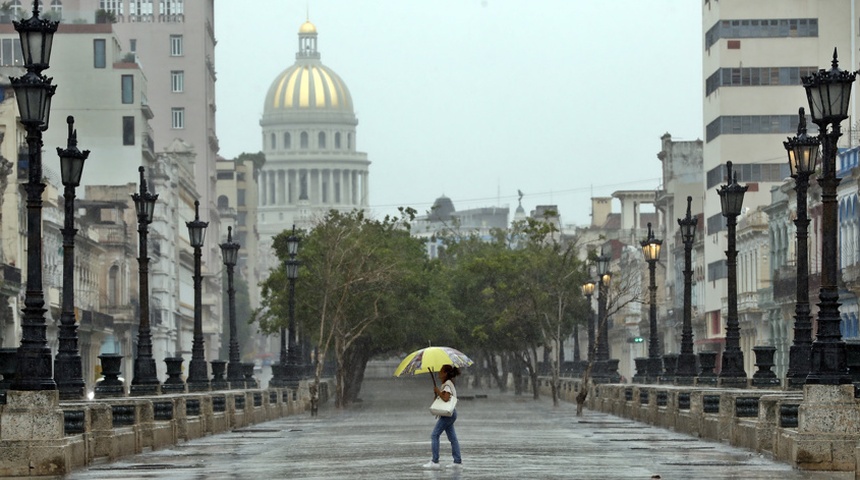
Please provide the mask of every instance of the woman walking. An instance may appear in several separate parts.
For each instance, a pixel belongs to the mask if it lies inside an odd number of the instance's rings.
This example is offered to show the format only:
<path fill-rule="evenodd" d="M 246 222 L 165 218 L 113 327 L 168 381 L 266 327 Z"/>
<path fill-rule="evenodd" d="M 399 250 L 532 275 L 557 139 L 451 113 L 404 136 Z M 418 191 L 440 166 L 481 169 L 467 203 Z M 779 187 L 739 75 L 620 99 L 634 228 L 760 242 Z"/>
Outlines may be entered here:
<path fill-rule="evenodd" d="M 461 468 L 461 457 L 459 444 L 454 427 L 457 416 L 456 407 L 450 417 L 439 416 L 431 435 L 431 446 L 432 460 L 423 466 L 427 469 L 440 469 L 439 459 L 440 437 L 444 430 L 451 445 L 452 450 L 453 464 L 448 468 Z M 446 403 L 457 397 L 456 390 L 453 379 L 459 375 L 459 369 L 451 365 L 444 365 L 437 374 L 440 382 L 440 387 L 434 387 L 434 393 Z"/>

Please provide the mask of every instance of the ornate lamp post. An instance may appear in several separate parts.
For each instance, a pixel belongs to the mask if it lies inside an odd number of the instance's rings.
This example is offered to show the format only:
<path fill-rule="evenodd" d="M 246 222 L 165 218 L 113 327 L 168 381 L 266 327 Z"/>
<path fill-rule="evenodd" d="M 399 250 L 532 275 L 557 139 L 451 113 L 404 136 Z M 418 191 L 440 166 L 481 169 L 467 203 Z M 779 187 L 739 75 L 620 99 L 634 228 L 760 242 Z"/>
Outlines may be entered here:
<path fill-rule="evenodd" d="M 609 255 L 604 255 L 602 252 L 597 258 L 597 269 L 599 278 L 598 315 L 598 320 L 596 342 L 595 364 L 593 368 L 596 372 L 594 375 L 595 380 L 601 382 L 608 381 L 609 373 L 609 347 L 608 334 L 607 299 L 611 276 L 609 272 L 609 265 L 611 258 Z"/>
<path fill-rule="evenodd" d="M 291 388 L 297 388 L 301 375 L 301 370 L 298 340 L 295 319 L 295 282 L 298 276 L 298 271 L 300 263 L 296 258 L 299 244 L 299 238 L 295 233 L 295 226 L 293 226 L 292 234 L 287 238 L 287 242 L 289 258 L 285 263 L 285 268 L 289 282 L 289 347 L 286 365 L 286 379 L 287 385 Z"/>
<path fill-rule="evenodd" d="M 743 352 L 740 347 L 740 330 L 737 309 L 737 266 L 736 229 L 737 217 L 741 211 L 744 195 L 749 187 L 737 184 L 736 173 L 732 171 L 732 162 L 727 162 L 727 169 L 728 185 L 722 185 L 718 191 L 721 201 L 722 214 L 727 220 L 727 228 L 728 248 L 726 252 L 727 258 L 727 273 L 728 277 L 727 296 L 728 310 L 726 330 L 725 350 L 722 359 L 722 367 L 719 377 L 720 386 L 741 387 L 747 387 L 747 377 L 744 367 L 744 359 Z"/>
<path fill-rule="evenodd" d="M 677 220 L 680 227 L 685 255 L 684 272 L 683 322 L 681 340 L 681 351 L 678 357 L 675 375 L 675 384 L 682 385 L 692 385 L 697 375 L 696 366 L 696 359 L 693 349 L 693 338 L 691 312 L 692 308 L 691 304 L 692 258 L 691 253 L 698 221 L 698 217 L 691 216 L 691 208 L 692 196 L 687 196 L 687 209 L 685 218 Z"/>
<path fill-rule="evenodd" d="M 836 175 L 837 142 L 841 134 L 841 121 L 847 118 L 851 90 L 856 74 L 838 69 L 837 49 L 833 51 L 832 69 L 818 72 L 802 79 L 807 95 L 813 122 L 818 125 L 822 146 L 822 172 L 818 179 L 822 194 L 822 209 L 821 284 L 819 292 L 819 307 L 817 337 L 812 345 L 810 372 L 806 380 L 806 384 L 822 384 L 835 385 L 852 383 L 848 373 L 846 347 L 840 332 L 841 317 L 839 312 L 837 276 L 839 272 L 837 262 L 838 225 L 837 212 L 837 188 L 841 180 Z"/>
<path fill-rule="evenodd" d="M 796 301 L 793 343 L 790 348 L 789 357 L 789 367 L 787 375 L 787 383 L 790 388 L 801 388 L 806 382 L 806 378 L 810 371 L 810 360 L 812 345 L 812 326 L 809 303 L 808 238 L 807 192 L 810 178 L 817 166 L 820 143 L 819 137 L 807 136 L 806 119 L 802 106 L 799 110 L 799 122 L 797 136 L 788 139 L 783 144 L 787 152 L 791 175 L 796 180 L 797 214 L 795 219 L 797 244 L 796 287 Z"/>
<path fill-rule="evenodd" d="M 237 333 L 234 279 L 233 280 L 234 268 L 237 263 L 238 257 L 239 244 L 232 241 L 232 225 L 228 229 L 228 237 L 225 243 L 219 244 L 222 251 L 223 262 L 227 269 L 228 291 L 229 326 L 230 332 L 229 355 L 229 362 L 227 368 L 227 379 L 231 388 L 240 388 L 244 387 L 244 379 L 240 357 L 240 352 Z"/>
<path fill-rule="evenodd" d="M 27 133 L 28 155 L 28 181 L 25 187 L 27 194 L 27 281 L 22 322 L 22 337 L 16 360 L 16 377 L 10 389 L 27 391 L 52 390 L 58 388 L 52 376 L 52 364 L 51 351 L 47 344 L 44 293 L 42 289 L 42 203 L 41 198 L 45 185 L 42 181 L 42 161 L 41 156 L 42 132 L 47 129 L 51 99 L 56 89 L 51 80 L 40 73 L 49 67 L 53 35 L 57 29 L 59 23 L 39 18 L 39 1 L 35 0 L 33 4 L 33 15 L 27 20 L 12 23 L 20 37 L 26 72 L 22 77 L 9 78 L 16 95 L 21 121 Z"/>
<path fill-rule="evenodd" d="M 594 313 L 592 307 L 592 298 L 596 284 L 592 281 L 589 281 L 582 285 L 582 294 L 586 297 L 588 306 L 587 329 L 587 360 L 589 363 L 593 361 L 595 354 L 595 330 Z"/>
<path fill-rule="evenodd" d="M 83 398 L 85 384 L 82 377 L 82 365 L 78 347 L 78 340 L 74 309 L 74 238 L 77 231 L 74 227 L 74 210 L 75 188 L 79 186 L 84 163 L 90 152 L 78 150 L 73 116 L 68 116 L 68 132 L 67 149 L 56 148 L 60 158 L 62 181 L 64 187 L 64 205 L 65 213 L 63 233 L 63 277 L 62 308 L 59 331 L 59 346 L 54 365 L 54 376 L 61 399 L 74 400 Z"/>
<path fill-rule="evenodd" d="M 295 258 L 298 250 L 299 238 L 295 234 L 295 226 L 293 226 L 292 233 L 287 238 L 287 252 L 289 257 L 284 263 L 285 272 L 289 281 L 288 314 L 289 328 L 281 327 L 280 332 L 280 350 L 279 363 L 272 366 L 273 376 L 270 385 L 278 388 L 293 387 L 297 386 L 299 373 L 298 368 L 299 357 L 298 346 L 295 339 L 295 328 L 294 311 L 295 307 L 294 298 L 294 287 L 298 272 L 299 263 Z M 289 342 L 289 354 L 288 351 L 288 340 Z"/>
<path fill-rule="evenodd" d="M 202 249 L 204 242 L 205 232 L 208 222 L 201 221 L 199 215 L 199 201 L 195 201 L 195 221 L 186 222 L 189 233 L 190 243 L 194 250 L 194 326 L 192 348 L 192 358 L 189 365 L 189 374 L 187 382 L 189 391 L 204 391 L 210 388 L 208 373 L 208 366 L 205 359 L 202 326 L 202 282 L 201 265 Z"/>
<path fill-rule="evenodd" d="M 658 329 L 657 325 L 656 284 L 656 264 L 659 258 L 662 241 L 655 238 L 653 232 L 651 223 L 649 221 L 648 226 L 648 237 L 640 243 L 649 268 L 649 290 L 650 294 L 649 301 L 649 354 L 647 366 L 648 372 L 648 381 L 652 383 L 658 383 L 662 372 L 662 358 L 660 352 Z"/>
<path fill-rule="evenodd" d="M 131 391 L 131 395 L 153 395 L 159 393 L 159 382 L 157 376 L 155 361 L 152 355 L 152 346 L 150 326 L 149 303 L 148 270 L 149 260 L 147 246 L 148 226 L 153 220 L 153 214 L 158 195 L 149 193 L 144 175 L 144 167 L 140 166 L 139 170 L 140 180 L 139 193 L 132 194 L 138 219 L 139 247 L 139 284 L 140 312 L 137 354 L 135 360 Z"/>

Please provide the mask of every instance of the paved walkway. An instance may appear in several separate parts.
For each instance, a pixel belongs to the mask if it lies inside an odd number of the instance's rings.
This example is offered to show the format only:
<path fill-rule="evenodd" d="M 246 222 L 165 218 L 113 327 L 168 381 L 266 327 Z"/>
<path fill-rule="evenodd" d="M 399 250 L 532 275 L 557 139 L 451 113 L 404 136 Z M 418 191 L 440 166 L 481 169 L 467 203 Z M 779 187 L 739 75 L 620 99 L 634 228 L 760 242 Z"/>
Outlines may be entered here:
<path fill-rule="evenodd" d="M 589 479 L 649 479 L 656 473 L 663 479 L 777 479 L 852 480 L 854 474 L 802 472 L 750 452 L 587 410 L 582 418 L 576 418 L 574 405 L 564 403 L 556 409 L 546 397 L 538 401 L 490 390 L 475 390 L 461 384 L 456 427 L 461 443 L 464 467 L 460 472 L 446 469 L 439 472 L 424 471 L 420 466 L 429 460 L 429 434 L 435 420 L 426 409 L 432 401 L 432 383 L 427 376 L 405 379 L 366 380 L 362 394 L 363 402 L 344 412 L 325 405 L 316 419 L 306 415 L 286 418 L 227 433 L 194 440 L 169 449 L 145 453 L 110 464 L 95 465 L 66 477 L 80 480 L 135 479 L 321 479 Z M 442 465 L 450 463 L 450 446 L 442 435 Z"/>

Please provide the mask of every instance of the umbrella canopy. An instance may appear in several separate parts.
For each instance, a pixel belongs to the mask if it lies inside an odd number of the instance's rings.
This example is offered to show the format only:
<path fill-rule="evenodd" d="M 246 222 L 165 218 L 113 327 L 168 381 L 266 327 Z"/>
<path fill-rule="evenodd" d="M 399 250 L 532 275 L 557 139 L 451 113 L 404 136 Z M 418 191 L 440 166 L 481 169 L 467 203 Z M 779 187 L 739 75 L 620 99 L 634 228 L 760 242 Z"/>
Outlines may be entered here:
<path fill-rule="evenodd" d="M 474 362 L 461 352 L 453 348 L 432 346 L 420 349 L 407 355 L 394 372 L 395 377 L 425 373 L 438 372 L 441 367 L 447 364 L 460 368 L 472 365 Z"/>

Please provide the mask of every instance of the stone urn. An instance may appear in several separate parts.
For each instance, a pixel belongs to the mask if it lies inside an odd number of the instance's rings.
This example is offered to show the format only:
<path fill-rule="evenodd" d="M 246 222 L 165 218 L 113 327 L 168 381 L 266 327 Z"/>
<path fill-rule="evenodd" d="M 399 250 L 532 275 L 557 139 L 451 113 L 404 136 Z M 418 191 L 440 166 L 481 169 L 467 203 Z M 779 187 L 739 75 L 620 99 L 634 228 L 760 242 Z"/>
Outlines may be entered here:
<path fill-rule="evenodd" d="M 632 382 L 637 384 L 646 383 L 647 375 L 647 357 L 635 357 L 634 362 L 636 371 L 632 380 Z"/>
<path fill-rule="evenodd" d="M 659 383 L 664 384 L 673 384 L 677 367 L 678 354 L 665 354 L 662 356 L 663 366 L 663 373 L 659 379 Z"/>
<path fill-rule="evenodd" d="M 755 346 L 753 349 L 756 359 L 756 364 L 757 370 L 754 374 L 751 382 L 752 386 L 760 388 L 773 388 L 781 386 L 781 382 L 775 373 L 771 370 L 774 365 L 774 358 L 777 347 L 769 346 Z"/>
<path fill-rule="evenodd" d="M 212 375 L 211 386 L 212 390 L 225 390 L 229 389 L 229 384 L 225 378 L 227 363 L 225 360 L 212 360 L 210 362 L 212 370 Z"/>
<path fill-rule="evenodd" d="M 175 357 L 168 357 L 164 359 L 166 365 L 168 377 L 162 385 L 162 392 L 166 394 L 171 393 L 186 393 L 186 385 L 182 377 L 182 365 L 184 361 L 183 357 L 179 356 Z"/>
<path fill-rule="evenodd" d="M 123 381 L 120 377 L 123 355 L 115 354 L 103 354 L 98 356 L 102 369 L 102 378 L 97 381 L 94 391 L 95 398 L 123 397 L 125 394 L 125 386 Z"/>
<path fill-rule="evenodd" d="M 244 379 L 245 377 L 246 388 L 257 388 L 258 386 L 256 381 L 254 377 L 254 367 L 256 365 L 252 362 L 242 363 Z"/>

